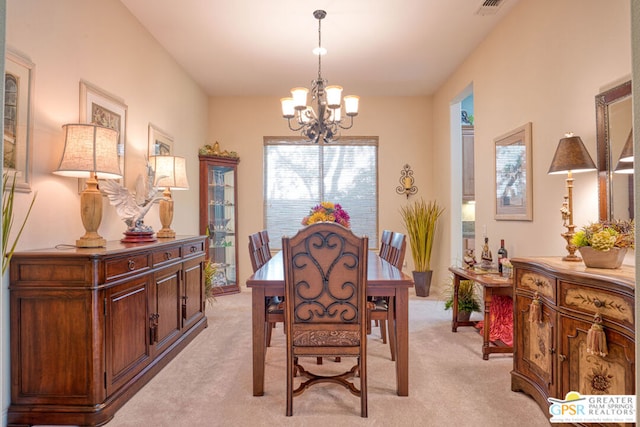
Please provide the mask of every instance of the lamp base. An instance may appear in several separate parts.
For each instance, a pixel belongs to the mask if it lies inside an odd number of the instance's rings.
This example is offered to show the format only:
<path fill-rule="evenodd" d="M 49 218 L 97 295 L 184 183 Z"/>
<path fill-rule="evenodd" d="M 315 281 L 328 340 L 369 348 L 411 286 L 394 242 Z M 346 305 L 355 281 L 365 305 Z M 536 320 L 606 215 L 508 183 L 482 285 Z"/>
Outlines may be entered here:
<path fill-rule="evenodd" d="M 169 228 L 163 228 L 156 233 L 156 234 L 158 238 L 175 238 L 176 234 L 177 233 L 173 230 Z"/>
<path fill-rule="evenodd" d="M 106 240 L 97 234 L 97 237 L 92 237 L 84 236 L 76 240 L 76 247 L 81 248 L 91 248 L 106 247 Z"/>
<path fill-rule="evenodd" d="M 575 262 L 579 262 L 582 261 L 582 258 L 574 254 L 569 254 L 562 258 L 563 261 Z"/>

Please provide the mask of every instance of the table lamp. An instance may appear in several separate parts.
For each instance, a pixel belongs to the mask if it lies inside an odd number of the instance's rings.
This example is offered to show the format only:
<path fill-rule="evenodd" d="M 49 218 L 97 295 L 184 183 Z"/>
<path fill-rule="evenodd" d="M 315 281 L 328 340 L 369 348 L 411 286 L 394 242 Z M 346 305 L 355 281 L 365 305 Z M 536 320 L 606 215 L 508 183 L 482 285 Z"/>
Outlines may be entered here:
<path fill-rule="evenodd" d="M 97 231 L 101 223 L 103 206 L 102 195 L 98 188 L 98 178 L 105 179 L 117 179 L 122 177 L 119 165 L 117 152 L 118 138 L 118 131 L 94 124 L 65 124 L 63 128 L 65 135 L 65 145 L 59 167 L 52 173 L 63 176 L 82 178 L 87 178 L 86 187 L 80 197 L 81 217 L 86 233 L 76 241 L 76 246 L 82 248 L 106 247 L 106 240 L 99 235 Z"/>
<path fill-rule="evenodd" d="M 558 146 L 549 169 L 548 174 L 562 174 L 567 173 L 566 183 L 567 191 L 567 195 L 562 209 L 563 225 L 567 228 L 566 232 L 561 234 L 567 242 L 566 250 L 570 253 L 563 258 L 564 261 L 581 261 L 581 258 L 574 253 L 578 249 L 572 242 L 576 227 L 573 223 L 573 197 L 572 193 L 573 185 L 573 179 L 572 174 L 594 170 L 597 169 L 595 165 L 580 137 L 569 133 L 559 141 Z"/>
<path fill-rule="evenodd" d="M 151 156 L 150 161 L 151 167 L 155 171 L 156 187 L 165 189 L 163 193 L 164 198 L 159 202 L 159 212 L 162 229 L 157 232 L 157 238 L 175 238 L 176 232 L 170 228 L 173 218 L 174 204 L 171 194 L 171 190 L 185 190 L 189 188 L 186 172 L 186 162 L 183 157 L 175 156 Z"/>

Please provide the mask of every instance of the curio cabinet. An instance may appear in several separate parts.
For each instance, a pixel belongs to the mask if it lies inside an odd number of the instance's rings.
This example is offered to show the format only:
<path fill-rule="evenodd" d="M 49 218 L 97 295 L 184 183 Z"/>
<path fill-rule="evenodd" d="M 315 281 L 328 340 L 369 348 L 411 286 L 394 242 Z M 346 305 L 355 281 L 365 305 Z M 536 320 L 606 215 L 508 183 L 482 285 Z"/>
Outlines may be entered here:
<path fill-rule="evenodd" d="M 237 168 L 239 161 L 239 157 L 231 157 L 201 154 L 199 158 L 200 190 L 200 233 L 208 236 L 207 243 L 207 256 L 215 268 L 213 279 L 213 292 L 218 295 L 239 292 L 237 259 L 238 261 L 237 210 Z"/>

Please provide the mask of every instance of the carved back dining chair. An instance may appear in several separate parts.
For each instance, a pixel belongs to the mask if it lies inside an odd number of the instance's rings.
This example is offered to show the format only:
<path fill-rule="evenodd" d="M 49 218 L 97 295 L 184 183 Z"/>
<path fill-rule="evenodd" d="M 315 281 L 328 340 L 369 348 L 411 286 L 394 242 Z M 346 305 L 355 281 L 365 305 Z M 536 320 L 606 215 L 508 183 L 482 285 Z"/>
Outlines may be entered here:
<path fill-rule="evenodd" d="M 266 263 L 272 257 L 268 245 L 269 240 L 267 230 L 262 231 L 249 235 L 249 251 L 252 267 L 254 273 Z M 272 329 L 276 327 L 276 323 L 284 323 L 284 311 L 282 298 L 274 297 L 268 297 L 265 301 L 265 343 L 267 347 L 270 346 L 272 333 Z"/>
<path fill-rule="evenodd" d="M 283 237 L 282 243 L 285 279 L 285 320 L 287 348 L 286 415 L 293 415 L 293 396 L 298 396 L 311 386 L 320 383 L 335 383 L 343 386 L 360 399 L 361 417 L 367 417 L 367 391 L 366 348 L 367 310 L 366 305 L 368 240 L 366 236 L 359 238 L 348 229 L 336 223 L 320 222 L 304 228 L 291 238 Z M 326 357 L 355 358 L 356 362 L 348 371 L 335 375 L 317 375 L 306 370 L 298 359 L 304 357 Z M 294 390 L 294 378 L 297 374 L 305 378 Z M 353 379 L 359 376 L 359 386 Z"/>
<path fill-rule="evenodd" d="M 369 303 L 369 312 L 370 320 L 378 322 L 380 329 L 380 333 L 383 343 L 387 343 L 387 330 L 389 336 L 388 340 L 391 354 L 391 360 L 395 362 L 395 340 L 394 313 L 393 308 L 394 300 L 392 296 L 385 298 L 380 298 L 375 301 Z M 406 237 L 403 233 L 393 232 L 387 256 L 382 258 L 401 270 L 403 265 L 406 251 Z"/>

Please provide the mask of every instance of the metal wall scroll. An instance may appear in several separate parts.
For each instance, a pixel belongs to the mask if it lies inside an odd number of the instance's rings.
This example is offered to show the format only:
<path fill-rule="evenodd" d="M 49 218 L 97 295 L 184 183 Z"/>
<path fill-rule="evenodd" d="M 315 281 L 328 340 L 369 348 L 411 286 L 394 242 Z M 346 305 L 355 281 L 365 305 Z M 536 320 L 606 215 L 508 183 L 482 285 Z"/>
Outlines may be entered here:
<path fill-rule="evenodd" d="M 407 164 L 406 163 L 401 171 L 401 175 L 399 179 L 400 184 L 396 189 L 397 194 L 405 194 L 407 198 L 411 195 L 415 195 L 417 193 L 418 189 L 414 184 L 415 181 L 413 175 L 414 172 L 411 169 L 410 165 Z"/>

